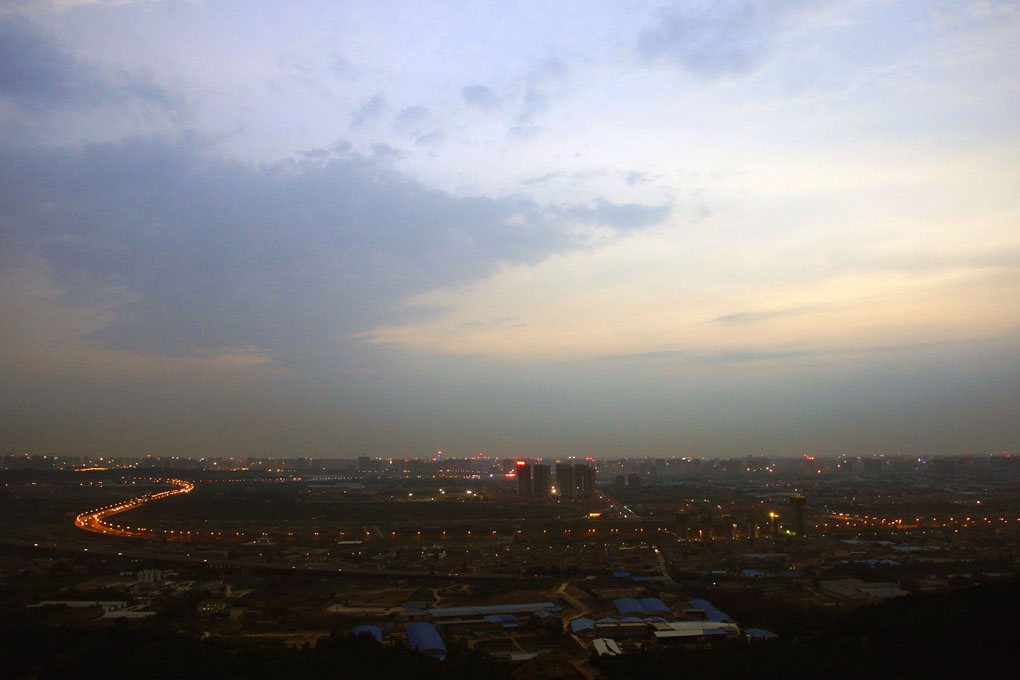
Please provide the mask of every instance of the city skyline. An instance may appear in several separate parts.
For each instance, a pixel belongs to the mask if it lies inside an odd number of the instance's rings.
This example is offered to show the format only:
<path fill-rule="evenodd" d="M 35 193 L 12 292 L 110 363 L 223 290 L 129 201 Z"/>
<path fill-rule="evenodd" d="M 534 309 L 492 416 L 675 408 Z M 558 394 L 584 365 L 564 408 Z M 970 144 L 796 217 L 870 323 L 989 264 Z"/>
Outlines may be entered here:
<path fill-rule="evenodd" d="M 297 10 L 272 3 L 55 1 L 7 3 L 0 11 L 0 400 L 0 454 L 342 457 L 488 454 L 495 457 L 938 455 L 1016 451 L 1020 437 L 1020 138 L 1019 9 L 1014 2 L 756 2 L 493 4 L 310 3 Z"/>

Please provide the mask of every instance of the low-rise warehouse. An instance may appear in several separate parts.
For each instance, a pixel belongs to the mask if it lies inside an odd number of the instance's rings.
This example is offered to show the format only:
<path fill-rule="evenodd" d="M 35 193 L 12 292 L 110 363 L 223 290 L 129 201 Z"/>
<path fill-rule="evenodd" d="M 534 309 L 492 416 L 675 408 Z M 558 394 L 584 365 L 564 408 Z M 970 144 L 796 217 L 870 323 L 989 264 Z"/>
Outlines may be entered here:
<path fill-rule="evenodd" d="M 734 621 L 729 615 L 715 607 L 711 602 L 703 599 L 694 599 L 689 602 L 690 607 L 704 611 L 708 621 L 725 622 L 733 623 Z"/>
<path fill-rule="evenodd" d="M 437 620 L 458 617 L 484 617 L 488 615 L 499 615 L 504 614 L 527 615 L 533 614 L 539 611 L 548 611 L 555 612 L 560 611 L 560 607 L 551 602 L 499 605 L 468 606 L 427 609 L 429 616 Z"/>
<path fill-rule="evenodd" d="M 614 600 L 614 606 L 621 615 L 646 614 L 664 614 L 671 615 L 671 610 L 660 599 L 652 597 L 646 597 L 639 600 L 631 597 L 623 597 Z"/>
<path fill-rule="evenodd" d="M 433 624 L 426 622 L 416 622 L 408 625 L 406 631 L 411 647 L 416 650 L 433 656 L 441 660 L 445 659 L 447 650 L 439 632 Z"/>

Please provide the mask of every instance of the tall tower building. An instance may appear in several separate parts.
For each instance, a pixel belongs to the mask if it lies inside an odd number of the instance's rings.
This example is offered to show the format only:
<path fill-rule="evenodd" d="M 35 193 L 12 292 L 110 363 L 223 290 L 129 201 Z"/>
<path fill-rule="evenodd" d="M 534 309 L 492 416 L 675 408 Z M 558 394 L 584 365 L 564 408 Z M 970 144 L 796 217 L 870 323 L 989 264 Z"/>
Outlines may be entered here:
<path fill-rule="evenodd" d="M 585 472 L 588 467 L 584 464 L 573 464 L 574 487 L 575 497 L 578 498 L 584 498 L 584 488 Z"/>
<path fill-rule="evenodd" d="M 700 540 L 710 540 L 713 538 L 712 525 L 712 515 L 704 514 L 699 516 L 699 532 L 698 536 Z"/>
<path fill-rule="evenodd" d="M 530 465 L 525 461 L 518 460 L 516 472 L 518 487 L 518 492 L 521 498 L 528 498 L 532 497 L 532 470 Z"/>
<path fill-rule="evenodd" d="M 533 480 L 533 495 L 537 498 L 543 500 L 549 499 L 551 492 L 551 470 L 549 465 L 541 464 L 536 464 L 532 466 Z"/>
<path fill-rule="evenodd" d="M 721 537 L 728 539 L 734 539 L 734 531 L 735 527 L 732 514 L 721 514 Z"/>
<path fill-rule="evenodd" d="M 556 464 L 556 480 L 561 499 L 566 500 L 574 500 L 575 496 L 575 484 L 573 470 L 571 464 Z"/>
<path fill-rule="evenodd" d="M 584 478 L 584 499 L 592 499 L 596 497 L 596 468 L 593 466 L 586 466 Z"/>
<path fill-rule="evenodd" d="M 675 515 L 678 537 L 681 540 L 689 540 L 689 533 L 690 529 L 689 522 L 689 517 L 686 512 L 681 510 L 676 513 Z"/>
<path fill-rule="evenodd" d="M 759 524 L 757 518 L 753 515 L 748 515 L 746 519 L 746 538 L 757 539 L 759 536 Z"/>
<path fill-rule="evenodd" d="M 806 497 L 802 494 L 796 494 L 789 497 L 789 501 L 791 508 L 793 531 L 799 538 L 805 536 L 806 527 L 805 520 L 805 513 Z"/>

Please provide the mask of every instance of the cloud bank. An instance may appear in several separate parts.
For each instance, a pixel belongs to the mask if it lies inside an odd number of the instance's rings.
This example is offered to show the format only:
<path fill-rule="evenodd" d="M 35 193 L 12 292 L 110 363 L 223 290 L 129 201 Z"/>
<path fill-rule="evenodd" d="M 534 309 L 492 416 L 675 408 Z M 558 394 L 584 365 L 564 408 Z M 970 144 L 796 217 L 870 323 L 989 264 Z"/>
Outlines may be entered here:
<path fill-rule="evenodd" d="M 71 299 L 105 303 L 113 319 L 92 336 L 109 348 L 180 353 L 206 348 L 259 346 L 282 358 L 299 350 L 302 338 L 345 337 L 376 324 L 401 320 L 407 312 L 403 301 L 412 294 L 433 288 L 463 285 L 487 277 L 503 264 L 533 264 L 553 253 L 585 247 L 585 239 L 567 227 L 562 207 L 546 208 L 529 199 L 455 196 L 430 188 L 392 169 L 387 155 L 364 157 L 343 144 L 294 160 L 264 166 L 234 162 L 203 154 L 199 142 L 150 139 L 72 149 L 0 148 L 0 216 L 4 225 L 4 249 L 46 262 L 56 282 Z M 653 225 L 666 217 L 665 207 L 600 203 L 596 208 L 568 207 L 574 218 L 615 230 Z"/>

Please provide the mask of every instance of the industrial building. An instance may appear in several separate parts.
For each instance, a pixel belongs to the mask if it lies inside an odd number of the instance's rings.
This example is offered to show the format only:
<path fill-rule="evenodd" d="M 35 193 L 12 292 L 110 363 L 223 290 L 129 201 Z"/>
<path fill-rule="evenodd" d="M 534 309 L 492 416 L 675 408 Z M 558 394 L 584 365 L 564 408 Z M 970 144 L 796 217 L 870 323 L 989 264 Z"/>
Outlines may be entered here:
<path fill-rule="evenodd" d="M 738 624 L 712 621 L 680 621 L 678 622 L 656 623 L 649 624 L 653 629 L 652 634 L 655 640 L 661 643 L 702 644 L 710 643 L 716 640 L 733 640 L 741 638 Z"/>
<path fill-rule="evenodd" d="M 639 600 L 634 598 L 626 597 L 615 599 L 613 604 L 621 615 L 643 614 L 664 614 L 668 616 L 672 616 L 672 611 L 660 599 L 652 597 L 643 598 Z"/>
<path fill-rule="evenodd" d="M 428 622 L 416 622 L 408 625 L 406 629 L 407 638 L 412 648 L 435 657 L 441 660 L 445 659 L 447 651 L 446 647 L 435 625 Z"/>
<path fill-rule="evenodd" d="M 701 599 L 689 600 L 690 609 L 695 610 L 701 610 L 704 614 L 706 621 L 718 622 L 735 623 L 729 615 L 715 607 L 711 602 Z"/>
<path fill-rule="evenodd" d="M 438 622 L 459 617 L 482 617 L 493 614 L 531 615 L 540 611 L 558 612 L 562 608 L 551 602 L 499 605 L 463 606 L 459 607 L 437 608 L 428 609 L 427 612 L 432 619 Z"/>
<path fill-rule="evenodd" d="M 596 653 L 600 656 L 617 656 L 622 655 L 622 651 L 614 640 L 606 638 L 597 638 L 593 640 L 593 647 Z"/>

